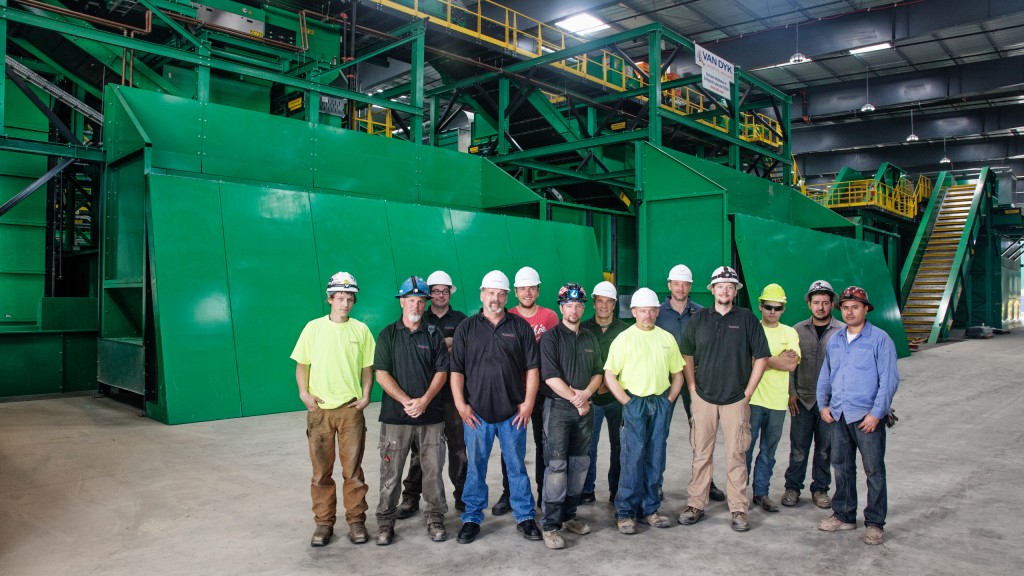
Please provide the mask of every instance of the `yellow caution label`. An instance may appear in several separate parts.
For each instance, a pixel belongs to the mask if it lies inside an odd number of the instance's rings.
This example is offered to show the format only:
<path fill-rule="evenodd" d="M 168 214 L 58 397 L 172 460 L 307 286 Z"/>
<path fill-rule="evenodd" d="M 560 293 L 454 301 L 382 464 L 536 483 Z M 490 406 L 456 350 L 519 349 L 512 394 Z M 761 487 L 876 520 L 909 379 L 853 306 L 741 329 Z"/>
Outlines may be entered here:
<path fill-rule="evenodd" d="M 303 107 L 303 97 L 301 96 L 288 101 L 287 105 L 288 111 L 295 111 Z"/>
<path fill-rule="evenodd" d="M 262 38 L 264 37 L 264 33 L 262 31 L 256 30 L 250 30 L 249 33 L 252 36 L 258 38 Z"/>
<path fill-rule="evenodd" d="M 479 152 L 479 146 L 471 146 L 468 151 L 472 154 L 478 154 Z"/>
<path fill-rule="evenodd" d="M 1015 208 L 1017 209 L 1010 209 L 1004 210 L 1004 214 L 1010 215 L 1015 214 L 1021 214 L 1021 209 L 1019 208 Z"/>
<path fill-rule="evenodd" d="M 615 282 L 615 276 L 614 272 L 606 271 L 603 272 L 604 280 L 610 282 L 614 284 Z"/>
<path fill-rule="evenodd" d="M 628 196 L 624 193 L 620 193 L 619 199 L 628 207 L 631 203 L 631 201 Z"/>
<path fill-rule="evenodd" d="M 626 126 L 626 122 L 624 121 L 620 121 L 622 122 L 617 122 L 613 123 L 610 125 L 610 129 L 614 131 L 623 130 Z"/>

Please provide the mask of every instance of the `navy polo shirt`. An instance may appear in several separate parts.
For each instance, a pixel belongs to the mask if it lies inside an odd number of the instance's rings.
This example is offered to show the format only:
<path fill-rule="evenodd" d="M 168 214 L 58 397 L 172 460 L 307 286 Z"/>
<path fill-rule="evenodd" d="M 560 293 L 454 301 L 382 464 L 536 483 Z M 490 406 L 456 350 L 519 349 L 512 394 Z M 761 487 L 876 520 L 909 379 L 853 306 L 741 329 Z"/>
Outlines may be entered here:
<path fill-rule="evenodd" d="M 655 322 L 657 326 L 669 332 L 675 338 L 677 345 L 681 345 L 684 333 L 693 314 L 704 307 L 696 303 L 690 298 L 682 313 L 676 312 L 671 306 L 669 297 L 664 300 L 659 308 L 659 313 Z"/>

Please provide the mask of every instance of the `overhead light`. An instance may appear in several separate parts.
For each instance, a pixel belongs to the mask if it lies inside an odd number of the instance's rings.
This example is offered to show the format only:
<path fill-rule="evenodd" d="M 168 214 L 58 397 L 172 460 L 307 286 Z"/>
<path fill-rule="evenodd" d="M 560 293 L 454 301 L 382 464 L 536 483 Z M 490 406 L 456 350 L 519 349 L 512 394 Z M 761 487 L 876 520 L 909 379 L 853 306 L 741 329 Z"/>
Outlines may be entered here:
<path fill-rule="evenodd" d="M 588 34 L 610 28 L 610 26 L 597 18 L 589 14 L 583 13 L 565 19 L 555 23 L 556 26 L 565 30 L 571 33 Z"/>
<path fill-rule="evenodd" d="M 893 47 L 888 41 L 883 43 L 877 44 L 849 50 L 849 55 L 856 55 L 880 50 L 889 49 Z"/>
<path fill-rule="evenodd" d="M 791 64 L 798 64 L 810 61 L 810 58 L 809 58 L 799 51 L 799 24 L 797 24 L 796 29 L 796 50 L 794 54 L 790 57 L 789 62 Z"/>
<path fill-rule="evenodd" d="M 865 104 L 861 108 L 861 112 L 872 112 L 875 110 L 875 106 L 870 103 L 869 92 L 869 77 L 870 69 L 868 68 L 865 75 L 865 88 L 866 100 Z"/>
<path fill-rule="evenodd" d="M 943 140 L 943 155 L 939 162 L 942 164 L 951 164 L 952 162 L 948 156 L 946 152 L 946 139 L 944 135 Z"/>
<path fill-rule="evenodd" d="M 915 142 L 919 140 L 919 138 L 914 131 L 913 114 L 913 109 L 911 109 L 910 114 L 911 133 L 906 137 L 906 142 Z"/>

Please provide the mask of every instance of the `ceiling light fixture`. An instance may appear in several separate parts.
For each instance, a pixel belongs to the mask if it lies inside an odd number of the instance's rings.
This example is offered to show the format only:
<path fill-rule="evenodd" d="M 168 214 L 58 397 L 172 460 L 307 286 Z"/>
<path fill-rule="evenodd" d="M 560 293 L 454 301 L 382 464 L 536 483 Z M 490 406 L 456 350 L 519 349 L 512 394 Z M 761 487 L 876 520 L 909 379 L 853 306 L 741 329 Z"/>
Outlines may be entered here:
<path fill-rule="evenodd" d="M 886 42 L 877 44 L 854 49 L 847 51 L 851 55 L 855 55 L 872 52 L 880 50 L 892 48 L 892 45 L 888 42 Z"/>
<path fill-rule="evenodd" d="M 939 162 L 942 164 L 951 164 L 952 162 L 948 156 L 946 152 L 946 139 L 944 135 L 943 140 L 943 155 Z"/>
<path fill-rule="evenodd" d="M 869 80 L 870 68 L 866 69 L 865 82 L 865 88 L 866 100 L 865 104 L 861 108 L 861 112 L 872 112 L 875 110 L 875 106 L 870 103 L 869 92 Z"/>
<path fill-rule="evenodd" d="M 789 59 L 789 64 L 797 64 L 804 63 L 810 61 L 810 58 L 806 56 L 799 51 L 799 23 L 796 26 L 796 51 Z"/>
<path fill-rule="evenodd" d="M 906 138 L 906 142 L 915 142 L 919 140 L 919 137 L 915 134 L 914 130 L 913 115 L 913 109 L 911 109 L 910 114 L 911 132 Z"/>
<path fill-rule="evenodd" d="M 585 35 L 610 28 L 610 26 L 597 18 L 589 14 L 583 13 L 562 20 L 555 23 L 556 26 L 574 34 L 578 33 Z"/>

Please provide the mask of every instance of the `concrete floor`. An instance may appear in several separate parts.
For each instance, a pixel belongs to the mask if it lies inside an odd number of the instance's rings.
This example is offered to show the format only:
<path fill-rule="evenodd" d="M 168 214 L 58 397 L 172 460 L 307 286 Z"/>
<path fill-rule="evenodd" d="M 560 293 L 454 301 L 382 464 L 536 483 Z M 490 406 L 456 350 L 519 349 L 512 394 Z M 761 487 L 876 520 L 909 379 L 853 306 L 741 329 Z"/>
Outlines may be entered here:
<path fill-rule="evenodd" d="M 69 574 L 429 574 L 646 573 L 819 574 L 1020 574 L 1024 563 L 1021 479 L 1024 475 L 1024 395 L 1020 367 L 1024 330 L 1007 335 L 934 347 L 899 362 L 903 380 L 895 401 L 901 420 L 888 436 L 889 514 L 885 544 L 874 548 L 861 543 L 861 530 L 826 535 L 815 527 L 825 513 L 805 500 L 772 516 L 755 509 L 750 514 L 753 529 L 745 535 L 731 532 L 725 503 L 713 503 L 699 525 L 660 530 L 643 527 L 637 536 L 618 535 L 604 480 L 599 482 L 598 503 L 581 507 L 581 515 L 595 530 L 585 537 L 567 535 L 568 548 L 558 552 L 519 537 L 510 516 L 486 518 L 480 538 L 472 545 L 459 545 L 454 538 L 460 524 L 454 512 L 445 521 L 451 538 L 446 543 L 430 543 L 420 515 L 400 522 L 393 546 L 351 545 L 343 536 L 324 548 L 310 549 L 309 468 L 302 412 L 170 427 L 139 416 L 135 410 L 106 398 L 76 397 L 0 403 L 0 575 Z M 663 511 L 675 518 L 684 506 L 691 456 L 684 426 L 676 422 L 670 442 Z M 368 408 L 368 451 L 363 465 L 371 488 L 369 530 L 375 532 L 377 404 Z M 783 438 L 771 494 L 779 499 L 789 446 Z M 491 466 L 490 487 L 500 489 L 497 466 Z M 714 476 L 724 483 L 721 460 Z"/>

